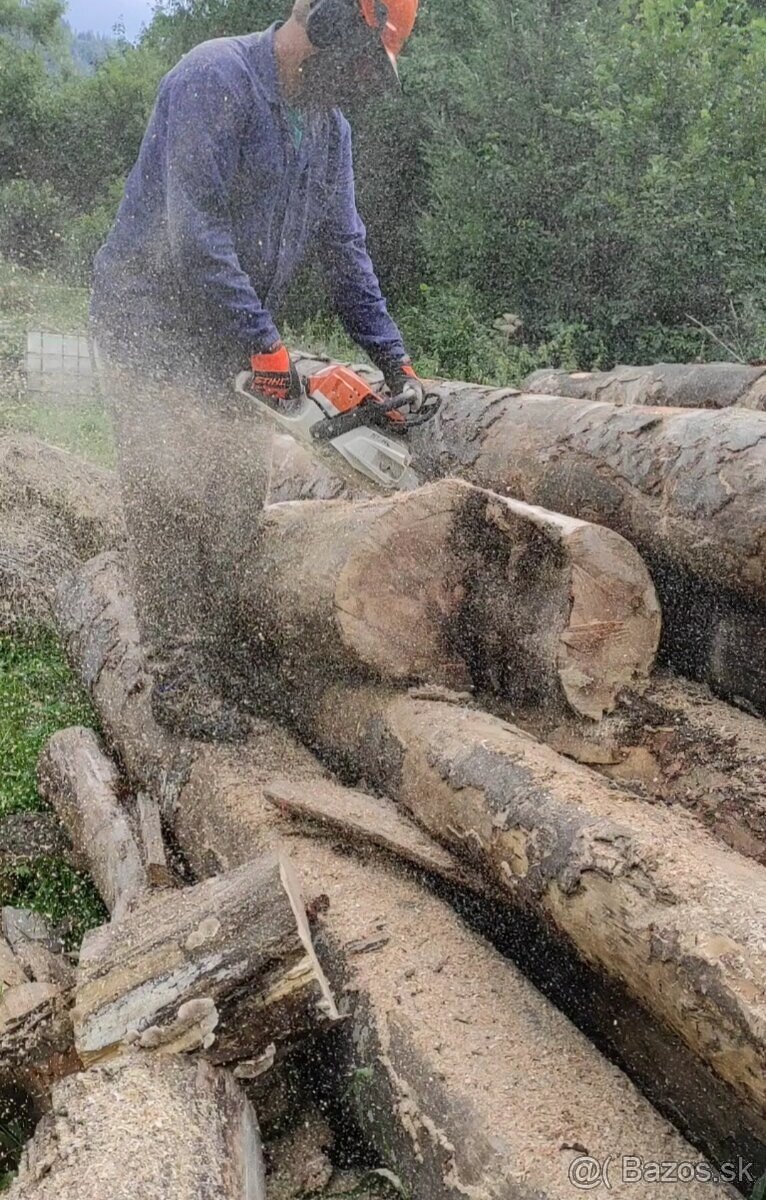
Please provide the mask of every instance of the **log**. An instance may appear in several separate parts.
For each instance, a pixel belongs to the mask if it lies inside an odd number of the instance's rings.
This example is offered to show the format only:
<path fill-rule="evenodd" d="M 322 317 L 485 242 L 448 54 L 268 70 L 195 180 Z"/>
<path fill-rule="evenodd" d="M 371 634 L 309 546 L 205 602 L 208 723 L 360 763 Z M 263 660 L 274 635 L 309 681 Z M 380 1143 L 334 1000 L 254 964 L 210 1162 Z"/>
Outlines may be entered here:
<path fill-rule="evenodd" d="M 149 885 L 153 888 L 163 888 L 174 887 L 177 881 L 168 863 L 165 847 L 159 805 L 156 798 L 143 791 L 136 796 L 136 805 L 142 861 L 145 867 Z"/>
<path fill-rule="evenodd" d="M 662 671 L 655 673 L 645 694 L 624 693 L 618 710 L 599 723 L 574 719 L 548 719 L 538 710 L 496 706 L 494 710 L 563 754 L 632 789 L 651 802 L 684 807 L 732 848 L 766 866 L 766 728 L 763 721 L 719 701 L 707 688 Z"/>
<path fill-rule="evenodd" d="M 136 1054 L 92 1069 L 61 1082 L 54 1089 L 51 1113 L 44 1117 L 23 1155 L 19 1176 L 8 1191 L 9 1200 L 77 1200 L 195 1200 L 266 1200 L 265 1171 L 257 1121 L 249 1101 L 229 1073 L 216 1070 L 204 1061 Z"/>
<path fill-rule="evenodd" d="M 719 409 L 737 406 L 763 411 L 766 407 L 766 367 L 726 362 L 714 363 L 671 364 L 661 363 L 648 366 L 619 366 L 610 371 L 569 373 L 561 370 L 544 369 L 533 373 L 524 383 L 523 390 L 528 393 L 607 402 L 619 406 L 641 405 L 646 406 Z"/>
<path fill-rule="evenodd" d="M 332 781 L 322 780 L 296 782 L 278 778 L 264 787 L 263 794 L 267 801 L 277 809 L 281 817 L 292 817 L 302 829 L 315 836 L 325 835 L 355 849 L 364 843 L 385 851 L 397 860 L 450 885 L 472 890 L 480 894 L 487 892 L 483 881 L 427 836 L 395 805 L 385 796 L 373 797 L 361 791 L 343 787 Z"/>
<path fill-rule="evenodd" d="M 14 628 L 24 623 L 49 623 L 56 586 L 63 572 L 70 570 L 99 552 L 125 543 L 116 481 L 110 472 L 82 462 L 76 457 L 28 436 L 0 436 L 0 521 L 2 525 L 2 546 L 0 550 L 0 628 Z"/>
<path fill-rule="evenodd" d="M 87 934 L 81 953 L 73 1018 L 76 1048 L 85 1066 L 112 1057 L 130 1044 L 174 1054 L 201 1047 L 217 1065 L 255 1058 L 274 1042 L 277 1047 L 339 1019 L 335 1003 L 314 949 L 297 878 L 287 857 L 273 855 L 228 874 L 177 893 L 150 895 L 130 917 Z"/>
<path fill-rule="evenodd" d="M 435 420 L 411 435 L 415 466 L 425 479 L 457 474 L 473 484 L 614 528 L 651 558 L 663 558 L 721 587 L 725 585 L 762 603 L 766 600 L 766 550 L 762 532 L 766 519 L 766 415 L 735 409 L 713 412 L 628 408 L 584 401 L 562 402 L 555 398 L 476 388 L 452 389 L 446 385 L 444 406 Z"/>
<path fill-rule="evenodd" d="M 38 765 L 38 787 L 43 798 L 53 807 L 71 837 L 80 867 L 89 872 L 113 919 L 119 922 L 149 889 L 149 881 L 131 826 L 119 798 L 120 782 L 116 768 L 104 753 L 98 738 L 92 731 L 82 728 L 73 728 L 55 734 L 44 747 Z"/>
<path fill-rule="evenodd" d="M 481 680 L 501 695 L 574 711 L 595 719 L 614 708 L 622 688 L 648 678 L 658 646 L 661 616 L 644 563 L 626 542 L 609 531 L 508 500 L 453 480 L 397 498 L 356 503 L 306 503 L 270 507 L 263 516 L 259 560 L 250 563 L 238 597 L 247 631 L 260 645 L 259 655 L 298 691 L 324 686 L 328 678 L 370 677 L 402 682 L 421 680 L 459 688 Z"/>
<path fill-rule="evenodd" d="M 344 1083 L 365 1136 L 421 1200 L 443 1200 L 468 1187 L 476 1200 L 492 1200 L 511 1184 L 521 1193 L 572 1200 L 567 1170 L 583 1144 L 596 1157 L 620 1156 L 628 1144 L 648 1160 L 694 1154 L 632 1087 L 510 964 L 459 920 L 452 910 L 369 848 L 357 847 L 357 858 L 337 851 L 326 839 L 309 838 L 264 797 L 269 787 L 284 778 L 305 787 L 328 781 L 317 760 L 275 725 L 258 722 L 248 747 L 196 747 L 170 809 L 177 841 L 198 877 L 235 869 L 260 852 L 288 850 L 302 876 L 314 909 L 325 910 L 319 942 L 336 990 L 342 989 L 349 1019 L 337 1027 Z M 115 560 L 82 570 L 61 592 L 61 632 L 90 680 L 96 706 L 115 732 L 122 758 L 134 764 L 136 786 L 156 776 L 154 732 L 136 720 L 143 671 L 131 601 Z M 722 1162 L 741 1149 L 764 1151 L 764 1128 L 711 1073 L 691 1070 L 694 1062 L 679 1042 L 672 1059 L 675 1065 L 654 1099 L 693 1129 L 700 1142 Z M 656 1040 L 629 1065 L 647 1087 L 657 1080 L 656 1062 L 669 1059 L 668 1041 Z M 603 998 L 604 1027 L 612 1039 L 621 1037 L 622 1019 L 615 1020 L 614 997 Z M 598 1011 L 599 979 L 593 974 L 583 986 L 584 1012 Z"/>
<path fill-rule="evenodd" d="M 681 1039 L 762 1117 L 766 1117 L 766 955 L 762 935 L 766 912 L 766 870 L 723 847 L 681 811 L 652 808 L 499 719 L 460 705 L 419 700 L 370 688 L 330 689 L 317 709 L 300 713 L 313 739 L 330 761 L 338 761 L 406 806 L 425 829 L 491 875 L 505 890 L 508 905 L 531 912 L 557 929 L 586 961 L 625 985 L 632 998 Z"/>

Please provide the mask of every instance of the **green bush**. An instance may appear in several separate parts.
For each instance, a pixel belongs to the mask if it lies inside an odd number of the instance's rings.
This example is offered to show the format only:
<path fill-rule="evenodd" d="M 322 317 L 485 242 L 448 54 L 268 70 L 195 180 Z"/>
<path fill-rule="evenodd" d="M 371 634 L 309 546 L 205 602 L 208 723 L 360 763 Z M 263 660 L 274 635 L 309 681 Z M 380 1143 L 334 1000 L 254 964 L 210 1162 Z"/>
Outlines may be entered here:
<path fill-rule="evenodd" d="M 25 179 L 17 179 L 0 187 L 0 254 L 10 260 L 26 267 L 47 268 L 57 259 L 69 216 L 65 204 L 52 186 L 47 183 L 37 184 Z"/>

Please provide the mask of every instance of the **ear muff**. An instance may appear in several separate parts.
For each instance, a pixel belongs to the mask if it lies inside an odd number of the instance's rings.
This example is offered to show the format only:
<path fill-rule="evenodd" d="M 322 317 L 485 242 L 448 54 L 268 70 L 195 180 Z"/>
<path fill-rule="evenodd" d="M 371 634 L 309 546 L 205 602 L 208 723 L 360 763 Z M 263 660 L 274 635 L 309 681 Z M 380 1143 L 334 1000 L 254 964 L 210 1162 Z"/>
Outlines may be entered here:
<path fill-rule="evenodd" d="M 306 24 L 306 33 L 312 45 L 321 50 L 343 46 L 362 49 L 377 38 L 377 33 L 367 22 L 362 14 L 358 0 L 312 0 Z M 384 3 L 376 3 L 376 16 L 379 20 L 378 29 L 384 29 L 388 11 Z"/>

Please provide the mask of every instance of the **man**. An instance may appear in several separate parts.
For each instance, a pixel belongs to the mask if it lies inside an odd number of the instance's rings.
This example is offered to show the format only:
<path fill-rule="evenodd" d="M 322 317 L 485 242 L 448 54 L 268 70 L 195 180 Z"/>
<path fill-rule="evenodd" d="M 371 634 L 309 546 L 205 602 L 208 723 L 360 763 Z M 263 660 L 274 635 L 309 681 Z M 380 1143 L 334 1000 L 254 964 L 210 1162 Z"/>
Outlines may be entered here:
<path fill-rule="evenodd" d="M 335 306 L 350 334 L 382 370 L 392 392 L 422 394 L 396 326 L 390 317 L 366 248 L 366 234 L 355 204 L 350 128 L 341 112 L 358 94 L 373 95 L 397 83 L 396 58 L 414 27 L 419 0 L 298 0 L 289 19 L 261 34 L 210 41 L 194 49 L 166 76 L 113 229 L 97 260 L 90 323 L 114 424 L 140 626 L 154 680 L 153 707 L 157 720 L 190 737 L 235 740 L 247 731 L 227 700 L 218 664 L 236 657 L 241 614 L 236 611 L 237 579 L 257 552 L 257 516 L 267 500 L 271 453 L 270 430 L 235 396 L 231 380 L 249 362 L 255 390 L 275 405 L 291 403 L 301 386 L 276 324 L 284 293 L 309 247 L 316 247 L 326 272 Z"/>

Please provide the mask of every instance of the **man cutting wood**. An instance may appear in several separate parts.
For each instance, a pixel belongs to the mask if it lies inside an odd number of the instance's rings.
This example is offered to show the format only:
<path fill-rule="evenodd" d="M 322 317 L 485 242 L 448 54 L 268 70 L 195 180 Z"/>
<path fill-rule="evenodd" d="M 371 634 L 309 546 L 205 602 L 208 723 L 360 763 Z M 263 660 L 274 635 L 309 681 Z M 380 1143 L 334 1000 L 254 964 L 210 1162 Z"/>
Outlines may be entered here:
<path fill-rule="evenodd" d="M 284 296 L 308 250 L 315 249 L 324 267 L 334 305 L 347 331 L 382 371 L 393 394 L 423 394 L 383 295 L 366 247 L 366 231 L 356 208 L 350 128 L 342 109 L 398 85 L 397 58 L 414 26 L 419 0 L 297 0 L 289 19 L 260 34 L 209 41 L 192 50 L 165 78 L 113 229 L 97 258 L 91 316 L 92 331 L 116 432 L 120 473 L 141 629 L 154 679 L 153 708 L 158 720 L 191 737 L 232 740 L 244 735 L 247 726 L 223 697 L 227 689 L 218 664 L 236 658 L 238 581 L 256 552 L 253 515 L 266 503 L 271 459 L 271 430 L 232 392 L 232 376 L 249 364 L 255 390 L 272 404 L 289 405 L 299 392 L 299 379 L 276 326 Z"/>

